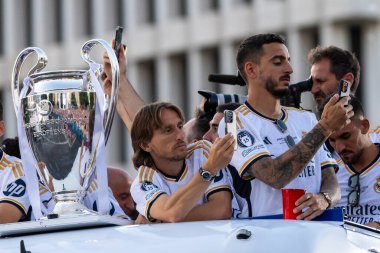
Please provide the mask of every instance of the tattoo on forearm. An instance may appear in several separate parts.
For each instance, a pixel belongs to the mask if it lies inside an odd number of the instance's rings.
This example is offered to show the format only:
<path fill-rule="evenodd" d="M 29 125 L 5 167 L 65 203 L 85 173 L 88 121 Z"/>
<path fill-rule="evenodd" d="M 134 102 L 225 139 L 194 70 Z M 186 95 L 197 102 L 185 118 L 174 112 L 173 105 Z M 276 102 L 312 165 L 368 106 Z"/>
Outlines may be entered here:
<path fill-rule="evenodd" d="M 321 146 L 327 139 L 323 133 L 324 130 L 321 124 L 317 124 L 299 143 L 275 159 L 267 158 L 262 159 L 253 164 L 249 171 L 251 175 L 276 188 L 280 188 L 284 186 L 296 177 L 315 154 Z"/>

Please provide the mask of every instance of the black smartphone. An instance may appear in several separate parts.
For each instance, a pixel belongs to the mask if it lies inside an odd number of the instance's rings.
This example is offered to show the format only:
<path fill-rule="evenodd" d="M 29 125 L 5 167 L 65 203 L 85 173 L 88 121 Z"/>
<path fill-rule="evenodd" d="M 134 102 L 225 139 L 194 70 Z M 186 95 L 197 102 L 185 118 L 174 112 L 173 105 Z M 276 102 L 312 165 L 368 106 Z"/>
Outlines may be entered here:
<path fill-rule="evenodd" d="M 118 56 L 118 53 L 120 49 L 122 39 L 123 27 L 119 26 L 117 26 L 116 29 L 114 43 L 114 48 L 116 56 Z"/>
<path fill-rule="evenodd" d="M 339 97 L 340 99 L 344 97 L 350 96 L 351 83 L 349 81 L 342 79 L 341 79 L 339 83 L 338 91 Z M 348 106 L 349 102 L 348 100 L 344 106 Z"/>
<path fill-rule="evenodd" d="M 226 110 L 224 111 L 225 129 L 225 134 L 231 133 L 233 136 L 235 140 L 235 144 L 234 149 L 235 151 L 237 148 L 237 130 L 236 119 L 236 115 L 234 111 L 230 110 Z"/>

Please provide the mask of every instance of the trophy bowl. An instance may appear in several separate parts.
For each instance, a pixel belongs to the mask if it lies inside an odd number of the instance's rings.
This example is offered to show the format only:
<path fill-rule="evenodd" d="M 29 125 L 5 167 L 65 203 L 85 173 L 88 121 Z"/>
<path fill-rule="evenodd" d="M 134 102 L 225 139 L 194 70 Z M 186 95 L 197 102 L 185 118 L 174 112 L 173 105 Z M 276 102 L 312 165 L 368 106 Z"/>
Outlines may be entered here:
<path fill-rule="evenodd" d="M 36 203 L 38 194 L 35 190 L 41 182 L 50 189 L 56 203 L 53 212 L 59 215 L 72 215 L 91 214 L 96 213 L 84 206 L 83 199 L 90 182 L 95 176 L 99 186 L 106 186 L 107 182 L 104 152 L 105 144 L 109 135 L 115 110 L 119 76 L 118 62 L 113 49 L 104 40 L 91 40 L 82 46 L 82 57 L 90 66 L 90 70 L 38 72 L 47 65 L 47 58 L 44 52 L 38 48 L 26 48 L 18 55 L 13 72 L 12 92 L 15 109 L 18 116 L 18 128 L 21 153 L 26 179 L 34 187 L 27 187 L 28 192 L 34 212 L 40 208 L 40 203 Z M 104 95 L 99 78 L 102 71 L 102 66 L 93 62 L 88 55 L 95 44 L 102 44 L 110 58 L 112 73 L 112 92 L 110 98 Z M 37 63 L 24 80 L 22 88 L 18 81 L 21 67 L 26 58 L 33 53 L 37 53 Z M 99 158 L 103 163 L 98 163 Z"/>

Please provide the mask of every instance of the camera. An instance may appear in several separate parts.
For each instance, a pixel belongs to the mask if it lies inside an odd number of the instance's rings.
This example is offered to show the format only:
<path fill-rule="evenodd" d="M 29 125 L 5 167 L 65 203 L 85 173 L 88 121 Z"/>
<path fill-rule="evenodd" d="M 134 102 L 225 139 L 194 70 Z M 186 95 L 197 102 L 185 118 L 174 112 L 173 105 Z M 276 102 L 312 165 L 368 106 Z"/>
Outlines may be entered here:
<path fill-rule="evenodd" d="M 206 113 L 213 114 L 215 114 L 217 106 L 222 104 L 229 103 L 243 103 L 245 102 L 247 97 L 237 94 L 227 94 L 217 93 L 210 91 L 203 90 L 199 90 L 198 93 L 204 97 L 202 101 L 200 106 L 202 110 Z"/>

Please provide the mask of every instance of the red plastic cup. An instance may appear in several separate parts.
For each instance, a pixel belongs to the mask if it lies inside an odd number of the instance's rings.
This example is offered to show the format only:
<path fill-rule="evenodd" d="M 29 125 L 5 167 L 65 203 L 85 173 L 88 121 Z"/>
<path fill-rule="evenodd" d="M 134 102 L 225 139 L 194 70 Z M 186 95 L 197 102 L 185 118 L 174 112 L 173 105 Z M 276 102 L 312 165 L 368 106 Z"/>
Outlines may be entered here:
<path fill-rule="evenodd" d="M 296 218 L 301 212 L 295 213 L 293 213 L 293 209 L 296 207 L 295 203 L 299 198 L 305 194 L 305 190 L 303 189 L 281 189 L 282 193 L 283 209 L 283 215 L 284 219 L 291 219 L 295 220 Z"/>

